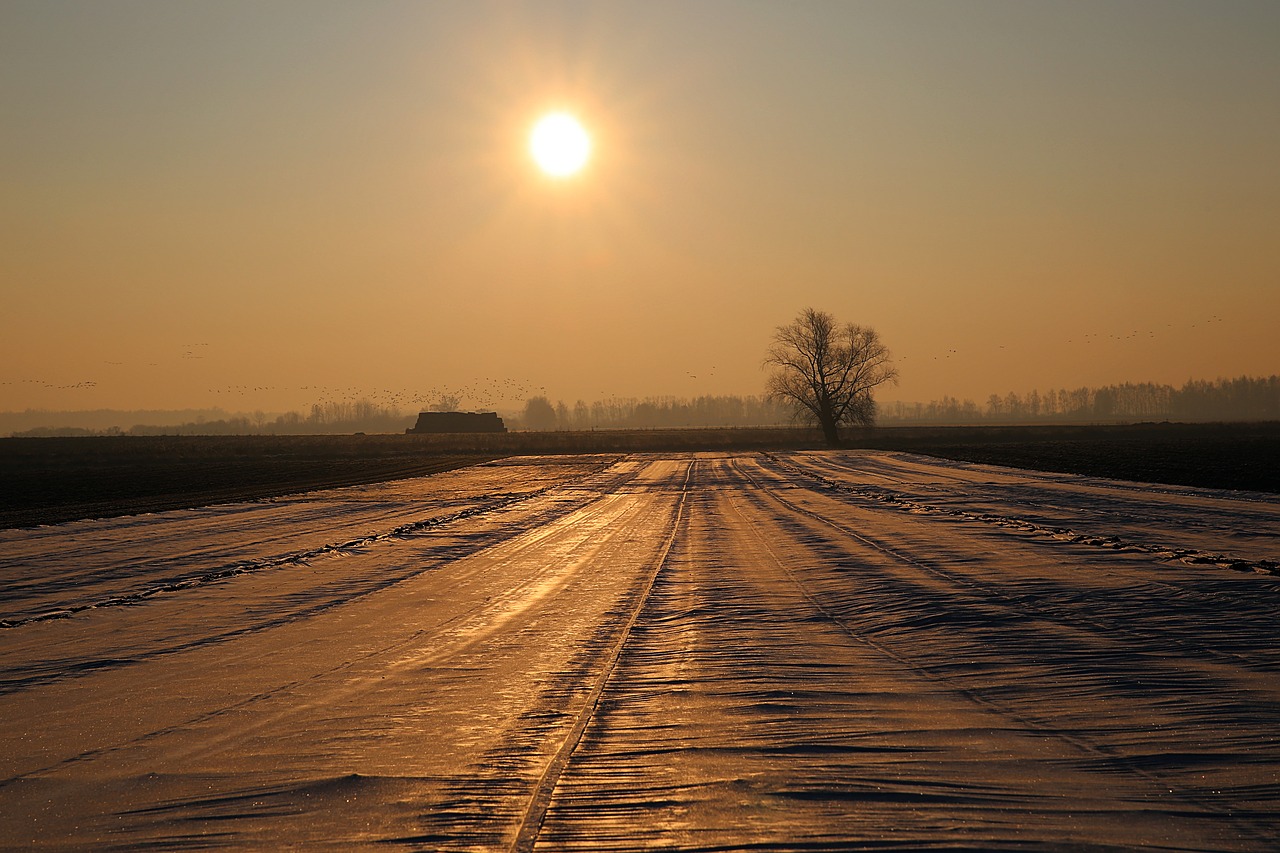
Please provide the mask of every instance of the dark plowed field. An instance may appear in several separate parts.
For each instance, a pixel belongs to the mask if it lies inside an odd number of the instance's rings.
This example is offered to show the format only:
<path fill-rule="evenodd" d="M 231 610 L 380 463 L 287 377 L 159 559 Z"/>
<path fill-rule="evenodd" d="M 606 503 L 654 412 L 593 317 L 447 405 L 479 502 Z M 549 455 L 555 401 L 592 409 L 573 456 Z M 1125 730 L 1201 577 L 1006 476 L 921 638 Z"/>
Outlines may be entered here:
<path fill-rule="evenodd" d="M 0 440 L 0 529 L 271 497 L 295 492 L 420 476 L 508 455 L 616 452 L 791 449 L 820 447 L 816 433 L 799 429 L 692 429 L 538 433 L 462 436 L 309 436 L 10 438 Z M 1280 492 L 1280 423 L 1249 424 L 1145 424 L 1125 426 L 886 428 L 851 435 L 846 446 L 911 452 L 967 461 L 1130 480 L 1214 488 Z"/>
<path fill-rule="evenodd" d="M 902 428 L 880 430 L 855 444 L 860 447 L 903 450 L 958 460 L 1135 481 L 1224 489 L 1280 492 L 1280 422 L 1237 424 L 1148 424 L 1101 426 Z"/>
<path fill-rule="evenodd" d="M 394 436 L 296 436 L 288 437 L 142 437 L 11 439 L 0 440 L 0 477 L 6 486 L 0 494 L 0 528 L 56 523 L 82 518 L 115 516 L 273 497 L 296 492 L 398 479 L 463 467 L 493 458 L 493 454 L 456 454 L 433 452 Z"/>

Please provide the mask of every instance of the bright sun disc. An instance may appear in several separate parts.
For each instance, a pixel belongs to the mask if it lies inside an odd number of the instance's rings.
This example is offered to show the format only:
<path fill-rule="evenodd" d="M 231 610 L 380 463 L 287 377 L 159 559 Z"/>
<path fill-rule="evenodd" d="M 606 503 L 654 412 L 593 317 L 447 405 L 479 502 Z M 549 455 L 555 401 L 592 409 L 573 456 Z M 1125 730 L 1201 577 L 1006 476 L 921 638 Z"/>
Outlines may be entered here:
<path fill-rule="evenodd" d="M 530 153 L 537 164 L 546 173 L 554 177 L 566 177 L 577 172 L 585 165 L 591 150 L 591 141 L 586 131 L 576 118 L 566 113 L 553 113 L 543 117 L 535 124 L 530 139 Z"/>

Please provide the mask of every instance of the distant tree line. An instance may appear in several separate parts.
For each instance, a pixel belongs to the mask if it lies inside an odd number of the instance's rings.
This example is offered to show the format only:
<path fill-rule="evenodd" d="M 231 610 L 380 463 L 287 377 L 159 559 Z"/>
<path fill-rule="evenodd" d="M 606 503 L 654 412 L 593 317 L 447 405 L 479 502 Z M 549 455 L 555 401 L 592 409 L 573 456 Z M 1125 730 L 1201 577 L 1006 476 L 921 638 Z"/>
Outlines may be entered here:
<path fill-rule="evenodd" d="M 1189 381 L 1180 388 L 1152 383 L 1135 383 L 989 396 L 983 405 L 949 396 L 927 403 L 877 402 L 878 420 L 882 425 L 992 423 L 1074 423 L 1156 421 L 1280 421 L 1280 375 L 1262 378 L 1244 377 L 1206 381 Z M 671 397 L 613 398 L 588 403 L 579 399 L 572 407 L 540 396 L 528 400 L 522 413 L 503 413 L 509 428 L 536 430 L 649 429 L 691 427 L 736 427 L 773 426 L 794 423 L 794 408 L 762 396 L 706 395 L 691 399 Z M 271 416 L 261 412 L 217 418 L 201 418 L 174 425 L 96 426 L 40 426 L 10 432 L 15 436 L 127 435 L 281 435 L 366 433 L 400 433 L 414 424 L 417 416 L 365 400 L 316 403 L 308 411 Z M 100 411 L 89 413 L 100 421 L 113 413 Z M 58 413 L 32 413 L 28 417 L 58 417 Z"/>
<path fill-rule="evenodd" d="M 36 430 L 55 428 L 66 434 L 92 435 L 101 434 L 113 426 L 119 432 L 121 425 L 148 423 L 171 424 L 222 419 L 228 416 L 227 411 L 217 408 L 204 409 L 158 410 L 118 410 L 106 409 L 59 411 L 32 409 L 22 411 L 0 412 L 0 435 L 23 434 Z"/>
<path fill-rule="evenodd" d="M 649 428 L 770 426 L 788 423 L 791 417 L 790 409 L 763 397 L 727 395 L 704 395 L 692 399 L 671 397 L 613 398 L 589 403 L 579 399 L 571 408 L 561 400 L 553 404 L 547 397 L 535 397 L 528 400 L 521 415 L 510 419 L 508 426 L 517 429 L 540 430 L 644 429 Z"/>
<path fill-rule="evenodd" d="M 1243 377 L 1210 381 L 1189 381 L 1180 388 L 1152 383 L 1128 383 L 1091 388 L 1035 390 L 1022 394 L 990 395 L 983 405 L 949 396 L 926 404 L 894 402 L 879 405 L 880 422 L 884 424 L 998 422 L 1003 423 L 1144 421 L 1239 421 L 1280 420 L 1280 375 L 1265 378 Z"/>
<path fill-rule="evenodd" d="M 72 427 L 39 427 L 12 433 L 16 436 L 42 437 L 88 435 L 282 435 L 341 434 L 357 432 L 380 433 L 399 433 L 413 425 L 416 416 L 378 405 L 365 399 L 354 401 L 314 403 L 308 413 L 291 412 L 271 417 L 261 411 L 219 419 L 204 419 L 173 425 L 136 425 L 126 428 L 115 426 L 99 429 Z"/>
<path fill-rule="evenodd" d="M 780 425 L 790 422 L 790 409 L 761 397 L 708 395 L 690 399 L 672 397 L 614 398 L 589 403 L 579 400 L 571 407 L 562 401 L 552 403 L 546 396 L 529 399 L 521 413 L 504 413 L 509 428 L 549 431 L 699 427 L 739 427 Z M 39 427 L 11 433 L 16 436 L 129 435 L 277 435 L 368 433 L 401 433 L 415 424 L 416 412 L 409 414 L 365 400 L 316 403 L 308 413 L 294 412 L 271 416 L 262 412 L 191 421 L 173 425 L 137 425 L 127 428 Z"/>
<path fill-rule="evenodd" d="M 259 411 L 247 416 L 232 417 L 225 420 L 183 424 L 176 427 L 134 426 L 128 434 L 141 435 L 197 434 L 204 435 L 222 435 L 251 434 L 268 435 L 370 433 L 398 433 L 413 425 L 415 418 L 396 409 L 380 406 L 366 399 L 353 401 L 314 403 L 308 413 L 289 412 L 270 419 Z"/>

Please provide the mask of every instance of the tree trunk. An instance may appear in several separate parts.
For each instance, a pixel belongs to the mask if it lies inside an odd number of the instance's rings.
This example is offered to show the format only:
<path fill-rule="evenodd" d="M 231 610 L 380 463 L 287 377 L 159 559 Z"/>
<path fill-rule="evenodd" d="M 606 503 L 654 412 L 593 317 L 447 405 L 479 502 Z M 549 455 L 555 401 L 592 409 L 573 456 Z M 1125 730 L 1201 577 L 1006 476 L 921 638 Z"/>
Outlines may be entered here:
<path fill-rule="evenodd" d="M 839 444 L 839 439 L 838 428 L 833 414 L 828 411 L 823 411 L 819 417 L 819 421 L 824 437 L 826 444 L 830 447 L 837 447 Z"/>

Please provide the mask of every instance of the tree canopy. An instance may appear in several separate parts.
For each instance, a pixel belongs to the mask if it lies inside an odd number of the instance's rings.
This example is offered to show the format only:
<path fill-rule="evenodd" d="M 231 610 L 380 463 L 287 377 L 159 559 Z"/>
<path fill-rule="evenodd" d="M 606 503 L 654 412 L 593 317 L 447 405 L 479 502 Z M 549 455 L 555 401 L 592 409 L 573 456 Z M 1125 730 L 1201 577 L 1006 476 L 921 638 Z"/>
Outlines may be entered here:
<path fill-rule="evenodd" d="M 838 444 L 840 426 L 875 424 L 875 405 L 872 393 L 881 383 L 896 382 L 898 373 L 891 360 L 889 351 L 874 329 L 850 323 L 839 324 L 831 314 L 807 307 L 792 322 L 778 327 L 764 363 L 775 368 L 766 383 L 769 397 L 792 405 L 799 416 L 818 424 L 829 446 Z"/>

